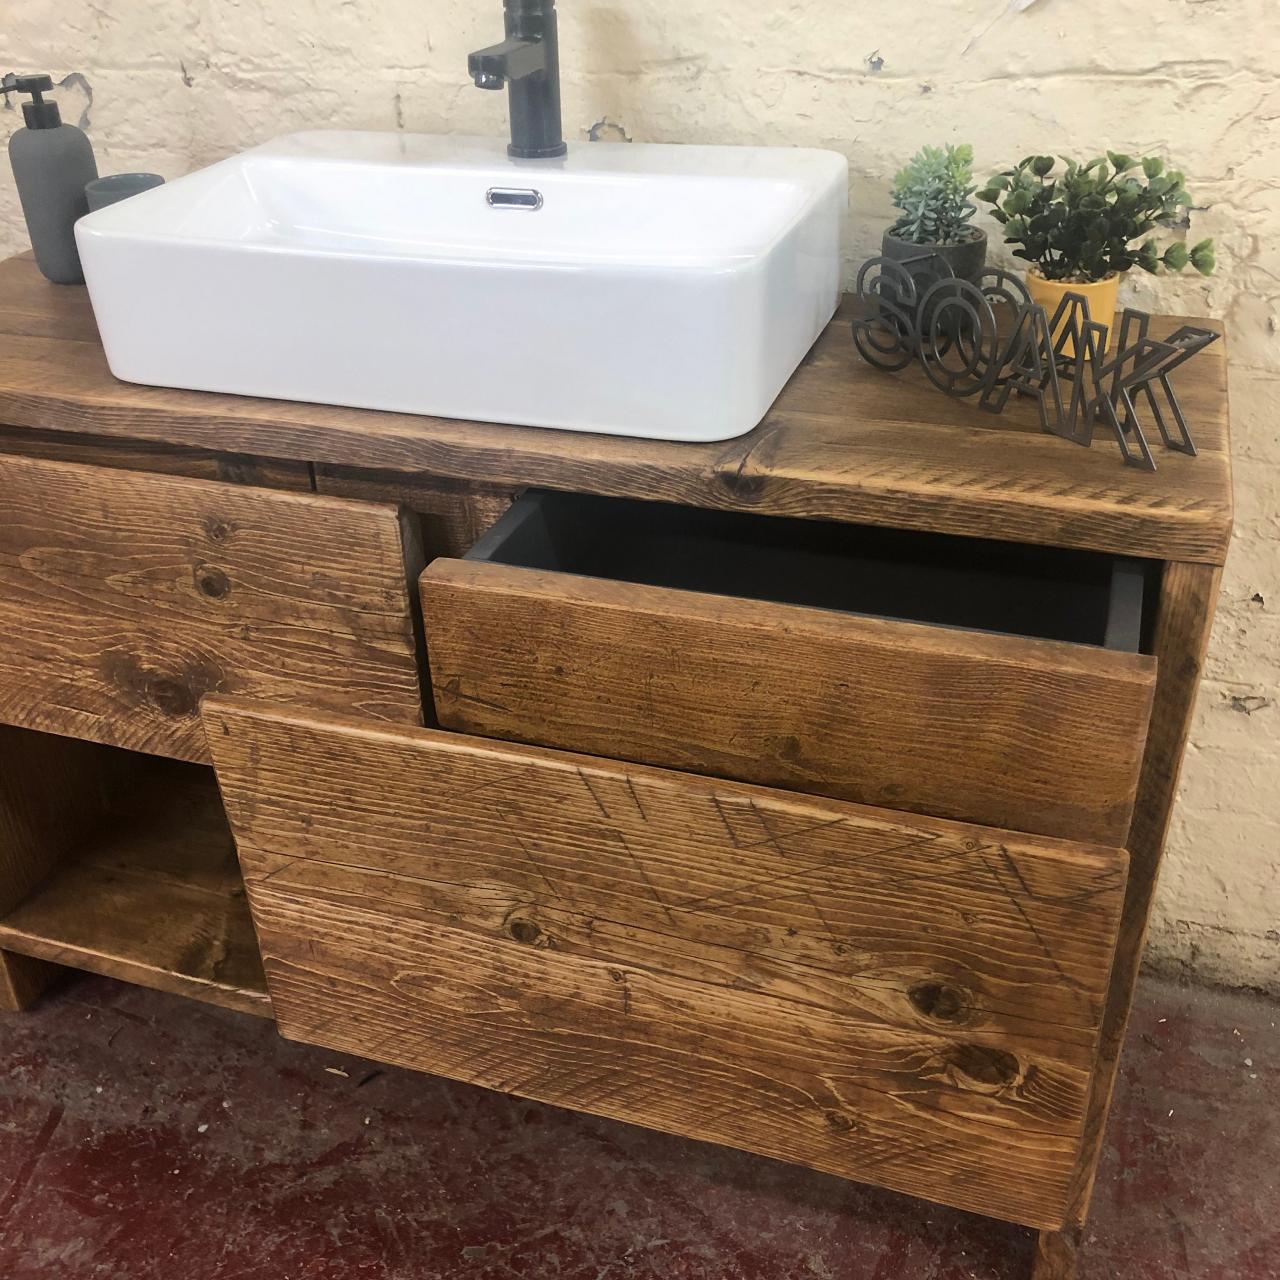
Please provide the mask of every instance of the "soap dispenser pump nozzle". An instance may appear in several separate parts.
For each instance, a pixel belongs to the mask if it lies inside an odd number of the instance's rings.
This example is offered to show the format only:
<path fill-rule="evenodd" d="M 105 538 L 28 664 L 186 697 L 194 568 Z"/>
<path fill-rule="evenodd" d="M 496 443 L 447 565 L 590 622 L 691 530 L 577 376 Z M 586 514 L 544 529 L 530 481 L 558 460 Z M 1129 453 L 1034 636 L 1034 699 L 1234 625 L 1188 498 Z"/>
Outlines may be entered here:
<path fill-rule="evenodd" d="M 6 95 L 11 92 L 32 94 L 32 101 L 22 103 L 25 125 L 31 129 L 43 129 L 58 128 L 61 124 L 60 110 L 56 102 L 44 100 L 42 95 L 54 89 L 52 77 L 46 74 L 20 76 L 10 73 L 0 81 L 0 88 Z"/>

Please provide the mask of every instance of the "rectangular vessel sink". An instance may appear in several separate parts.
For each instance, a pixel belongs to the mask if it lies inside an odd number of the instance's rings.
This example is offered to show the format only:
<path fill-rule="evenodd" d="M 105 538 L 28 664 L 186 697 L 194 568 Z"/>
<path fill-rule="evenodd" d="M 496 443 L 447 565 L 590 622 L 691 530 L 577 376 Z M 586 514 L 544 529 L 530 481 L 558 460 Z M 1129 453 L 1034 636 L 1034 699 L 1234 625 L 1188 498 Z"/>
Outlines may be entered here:
<path fill-rule="evenodd" d="M 499 140 L 378 133 L 312 132 L 285 137 L 85 217 L 75 231 L 110 369 L 125 381 L 471 419 L 676 440 L 719 440 L 742 434 L 756 425 L 834 312 L 840 290 L 840 234 L 847 198 L 847 163 L 839 154 L 817 150 L 596 143 L 573 146 L 565 160 L 512 161 Z"/>

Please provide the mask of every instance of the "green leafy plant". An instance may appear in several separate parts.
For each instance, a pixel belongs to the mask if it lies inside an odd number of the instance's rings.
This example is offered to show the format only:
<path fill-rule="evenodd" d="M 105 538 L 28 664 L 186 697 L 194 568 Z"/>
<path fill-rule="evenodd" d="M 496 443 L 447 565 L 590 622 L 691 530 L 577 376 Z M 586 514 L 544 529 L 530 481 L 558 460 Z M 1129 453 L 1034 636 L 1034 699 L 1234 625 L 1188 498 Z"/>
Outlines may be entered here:
<path fill-rule="evenodd" d="M 1032 263 L 1045 279 L 1092 283 L 1137 266 L 1154 273 L 1163 268 L 1177 273 L 1189 264 L 1206 277 L 1215 270 L 1214 241 L 1205 239 L 1189 249 L 1179 240 L 1160 252 L 1153 238 L 1134 244 L 1157 228 L 1183 224 L 1190 201 L 1182 172 L 1166 169 L 1163 160 L 1153 157 L 1140 160 L 1114 151 L 1085 164 L 1063 157 L 1065 172 L 1056 174 L 1057 160 L 1051 156 L 1029 156 L 1013 168 L 994 176 L 976 198 L 993 206 L 992 214 L 1004 227 L 1006 244 L 1018 245 L 1013 255 Z"/>
<path fill-rule="evenodd" d="M 892 192 L 892 202 L 903 213 L 890 229 L 891 233 L 908 242 L 920 244 L 954 244 L 971 238 L 978 233 L 967 224 L 977 210 L 968 198 L 977 190 L 972 180 L 973 151 L 971 145 L 947 145 L 943 148 L 924 146 L 895 177 Z"/>

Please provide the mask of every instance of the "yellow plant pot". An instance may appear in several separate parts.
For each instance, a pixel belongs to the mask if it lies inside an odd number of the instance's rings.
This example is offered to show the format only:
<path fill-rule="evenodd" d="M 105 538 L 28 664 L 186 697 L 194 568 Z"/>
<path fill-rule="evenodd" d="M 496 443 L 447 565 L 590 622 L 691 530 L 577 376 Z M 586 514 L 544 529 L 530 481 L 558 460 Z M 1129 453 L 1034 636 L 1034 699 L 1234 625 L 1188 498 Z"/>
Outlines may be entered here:
<path fill-rule="evenodd" d="M 1048 280 L 1032 269 L 1026 271 L 1026 285 L 1033 302 L 1043 306 L 1050 321 L 1065 294 L 1077 293 L 1086 299 L 1091 319 L 1107 325 L 1107 338 L 1104 351 L 1110 348 L 1118 299 L 1119 273 L 1114 273 L 1101 281 L 1086 283 Z M 1064 348 L 1064 353 L 1071 358 L 1075 355 L 1074 345 L 1069 338 Z M 1066 323 L 1061 323 L 1054 332 L 1055 343 Z"/>

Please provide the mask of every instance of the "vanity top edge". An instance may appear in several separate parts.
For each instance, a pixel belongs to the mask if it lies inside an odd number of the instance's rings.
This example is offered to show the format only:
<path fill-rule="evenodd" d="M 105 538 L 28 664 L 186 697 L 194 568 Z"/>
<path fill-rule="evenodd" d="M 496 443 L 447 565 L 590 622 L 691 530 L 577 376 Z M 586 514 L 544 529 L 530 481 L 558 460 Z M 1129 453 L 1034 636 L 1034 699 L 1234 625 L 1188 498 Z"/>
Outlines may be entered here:
<path fill-rule="evenodd" d="M 0 262 L 0 425 L 259 456 L 411 477 L 420 474 L 493 485 L 539 486 L 720 508 L 942 532 L 1222 565 L 1231 534 L 1232 500 L 1225 340 L 1212 346 L 1174 376 L 1200 456 L 1192 458 L 1154 446 L 1159 470 L 1151 474 L 1124 465 L 1115 444 L 1100 432 L 1090 449 L 1039 432 L 1028 405 L 996 417 L 937 393 L 917 370 L 891 376 L 867 367 L 851 348 L 847 310 L 837 314 L 758 427 L 738 439 L 715 443 L 675 443 L 353 409 L 127 384 L 110 375 L 85 289 L 46 283 L 28 253 Z M 1184 322 L 1179 317 L 1157 317 L 1155 333 Z"/>

